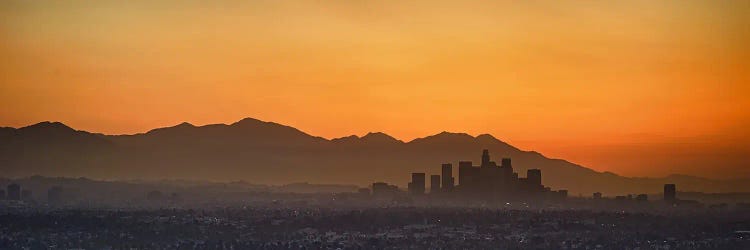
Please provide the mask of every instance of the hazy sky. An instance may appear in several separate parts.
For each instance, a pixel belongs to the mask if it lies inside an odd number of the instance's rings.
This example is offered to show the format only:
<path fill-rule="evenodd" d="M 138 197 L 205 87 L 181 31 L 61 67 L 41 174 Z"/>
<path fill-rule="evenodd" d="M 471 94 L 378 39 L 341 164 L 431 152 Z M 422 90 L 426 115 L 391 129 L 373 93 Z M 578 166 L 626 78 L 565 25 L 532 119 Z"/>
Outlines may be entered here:
<path fill-rule="evenodd" d="M 750 177 L 750 55 L 750 1 L 217 1 L 3 1 L 0 5 L 0 126 L 19 127 L 46 120 L 61 121 L 77 129 L 114 134 L 142 132 L 187 121 L 197 125 L 234 122 L 246 116 L 291 125 L 309 133 L 331 138 L 380 130 L 405 141 L 446 130 L 474 134 L 489 133 L 522 149 L 538 151 L 550 157 L 563 158 L 595 169 L 631 176 L 660 176 L 677 172 L 712 177 Z"/>

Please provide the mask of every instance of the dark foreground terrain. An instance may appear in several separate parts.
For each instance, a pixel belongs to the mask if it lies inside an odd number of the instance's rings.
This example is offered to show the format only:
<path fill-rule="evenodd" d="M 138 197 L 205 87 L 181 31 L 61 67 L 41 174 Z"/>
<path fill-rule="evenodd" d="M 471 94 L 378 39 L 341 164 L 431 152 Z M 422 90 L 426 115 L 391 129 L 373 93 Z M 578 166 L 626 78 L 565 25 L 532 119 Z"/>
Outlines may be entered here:
<path fill-rule="evenodd" d="M 384 208 L 272 208 L 228 207 L 202 210 L 180 209 L 133 211 L 91 210 L 15 211 L 0 213 L 0 249 L 68 249 L 72 248 L 95 249 L 470 249 L 474 248 L 485 249 L 750 249 L 750 236 L 744 230 L 750 229 L 750 217 L 748 213 L 728 211 L 685 214 L 661 214 L 579 211 L 567 210 L 543 211 L 449 208 L 414 208 L 406 207 Z"/>

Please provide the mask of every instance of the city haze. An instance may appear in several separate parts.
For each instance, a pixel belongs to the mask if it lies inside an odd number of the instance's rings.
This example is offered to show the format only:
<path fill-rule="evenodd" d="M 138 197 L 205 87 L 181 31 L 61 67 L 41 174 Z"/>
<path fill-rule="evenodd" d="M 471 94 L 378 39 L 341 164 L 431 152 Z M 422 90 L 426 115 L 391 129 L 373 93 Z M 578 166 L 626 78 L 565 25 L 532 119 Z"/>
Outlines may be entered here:
<path fill-rule="evenodd" d="M 750 1 L 711 0 L 615 1 L 380 0 L 216 1 L 176 0 L 123 1 L 0 0 L 0 249 L 750 249 L 750 42 Z"/>
<path fill-rule="evenodd" d="M 482 1 L 414 1 L 407 3 L 388 1 L 327 2 L 227 1 L 204 2 L 166 1 L 140 2 L 102 1 L 6 1 L 0 5 L 0 76 L 0 126 L 21 127 L 48 120 L 60 121 L 76 129 L 108 134 L 134 134 L 187 121 L 196 125 L 233 122 L 247 116 L 286 124 L 327 139 L 381 131 L 405 141 L 448 130 L 476 135 L 488 133 L 525 150 L 532 150 L 591 168 L 633 177 L 684 174 L 711 178 L 748 177 L 750 109 L 748 75 L 750 7 L 746 1 L 687 1 L 569 2 L 545 1 L 529 3 Z"/>

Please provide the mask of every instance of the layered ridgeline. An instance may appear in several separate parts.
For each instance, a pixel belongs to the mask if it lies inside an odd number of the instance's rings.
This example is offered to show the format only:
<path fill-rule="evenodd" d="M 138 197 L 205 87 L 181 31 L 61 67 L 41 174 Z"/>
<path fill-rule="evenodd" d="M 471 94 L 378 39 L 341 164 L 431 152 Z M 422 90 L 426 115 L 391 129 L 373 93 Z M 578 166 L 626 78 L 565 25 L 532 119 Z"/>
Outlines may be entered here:
<path fill-rule="evenodd" d="M 143 134 L 127 135 L 104 135 L 75 130 L 61 123 L 45 122 L 22 128 L 0 128 L 0 176 L 13 177 L 36 175 L 97 178 L 104 179 L 197 179 L 226 181 L 239 180 L 261 184 L 280 184 L 302 182 L 367 185 L 375 181 L 386 181 L 404 187 L 412 171 L 439 174 L 441 163 L 453 163 L 456 177 L 458 160 L 479 161 L 482 149 L 488 149 L 494 160 L 499 161 L 501 157 L 511 157 L 516 172 L 523 177 L 529 168 L 541 169 L 544 184 L 555 189 L 569 189 L 571 195 L 586 194 L 598 191 L 607 194 L 642 193 L 658 193 L 664 183 L 676 183 L 681 191 L 723 192 L 750 192 L 750 179 L 716 180 L 680 175 L 675 175 L 662 178 L 629 178 L 606 172 L 602 173 L 559 159 L 551 159 L 533 151 L 523 151 L 486 134 L 475 137 L 466 134 L 445 132 L 407 142 L 403 142 L 383 133 L 371 133 L 362 137 L 352 136 L 329 140 L 313 136 L 288 126 L 248 118 L 229 125 L 221 124 L 199 126 L 183 123 L 173 127 L 155 129 Z"/>

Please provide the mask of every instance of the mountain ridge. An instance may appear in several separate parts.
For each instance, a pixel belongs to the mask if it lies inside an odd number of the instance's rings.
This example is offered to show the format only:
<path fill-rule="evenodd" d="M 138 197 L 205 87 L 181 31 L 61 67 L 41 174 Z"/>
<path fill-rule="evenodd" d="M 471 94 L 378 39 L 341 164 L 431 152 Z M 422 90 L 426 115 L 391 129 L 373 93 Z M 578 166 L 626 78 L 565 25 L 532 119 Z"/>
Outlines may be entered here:
<path fill-rule="evenodd" d="M 293 127 L 251 118 L 246 118 L 231 124 L 211 124 L 198 126 L 185 122 L 170 127 L 156 128 L 144 133 L 125 135 L 107 135 L 75 130 L 60 122 L 44 122 L 17 129 L 0 131 L 6 142 L 0 144 L 0 168 L 10 175 L 20 176 L 39 175 L 81 176 L 109 178 L 177 178 L 199 176 L 209 179 L 226 180 L 244 179 L 272 183 L 285 183 L 314 181 L 320 183 L 359 183 L 363 185 L 377 181 L 387 181 L 403 186 L 411 172 L 439 173 L 440 164 L 447 162 L 454 164 L 454 176 L 457 176 L 457 162 L 465 160 L 478 161 L 482 149 L 488 148 L 496 161 L 501 157 L 511 157 L 519 176 L 525 176 L 525 170 L 532 168 L 543 169 L 543 182 L 557 189 L 569 189 L 572 194 L 597 192 L 614 193 L 656 192 L 668 181 L 678 182 L 685 190 L 717 192 L 750 190 L 750 185 L 739 185 L 745 179 L 726 181 L 683 175 L 672 175 L 660 178 L 626 177 L 607 172 L 599 172 L 565 160 L 548 158 L 539 152 L 521 150 L 489 134 L 471 135 L 464 133 L 443 132 L 405 142 L 382 132 L 371 132 L 361 137 L 354 135 L 330 139 L 314 136 Z M 46 147 L 51 139 L 38 131 L 53 131 L 65 135 L 55 140 L 56 147 Z"/>

